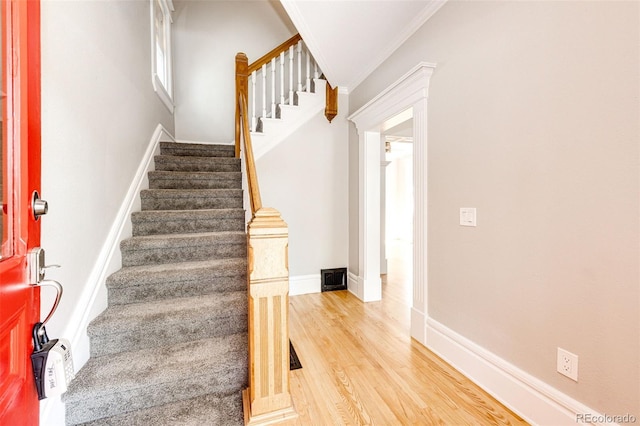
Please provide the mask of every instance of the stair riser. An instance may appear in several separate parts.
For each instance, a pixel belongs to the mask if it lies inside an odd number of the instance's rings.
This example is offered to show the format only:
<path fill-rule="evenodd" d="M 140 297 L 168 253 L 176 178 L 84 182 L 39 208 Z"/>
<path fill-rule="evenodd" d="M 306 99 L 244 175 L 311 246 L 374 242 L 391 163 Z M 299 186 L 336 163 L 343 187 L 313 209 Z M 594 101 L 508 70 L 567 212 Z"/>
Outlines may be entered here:
<path fill-rule="evenodd" d="M 149 177 L 149 185 L 150 189 L 235 189 L 240 188 L 242 184 L 240 179 L 191 179 L 161 178 Z"/>
<path fill-rule="evenodd" d="M 210 209 L 218 209 L 243 208 L 243 201 L 242 197 L 226 197 L 214 198 L 192 197 L 164 197 L 160 195 L 150 195 L 141 197 L 142 211 L 153 210 L 187 210 Z"/>
<path fill-rule="evenodd" d="M 122 262 L 123 266 L 133 266 L 155 264 L 177 262 L 195 261 L 211 259 L 233 258 L 246 256 L 246 244 L 240 243 L 227 244 L 196 246 L 192 246 L 187 251 L 185 247 L 170 247 L 162 248 L 122 250 Z"/>
<path fill-rule="evenodd" d="M 243 231 L 245 224 L 243 219 L 219 219 L 197 220 L 190 221 L 186 220 L 162 221 L 145 221 L 133 223 L 133 236 L 156 235 L 166 234 L 187 233 L 215 232 L 222 231 Z"/>
<path fill-rule="evenodd" d="M 138 411 L 127 413 L 106 419 L 102 419 L 83 424 L 83 426 L 104 426 L 125 425 L 138 426 L 157 425 L 159 419 L 171 419 L 172 424 L 186 426 L 216 425 L 233 426 L 244 426 L 242 396 L 239 392 L 221 396 L 207 395 L 176 402 L 158 407 L 152 407 Z"/>
<path fill-rule="evenodd" d="M 228 146 L 213 145 L 205 146 L 203 145 L 197 146 L 186 144 L 170 144 L 160 143 L 161 151 L 161 155 L 182 156 L 213 157 L 235 157 L 235 147 L 227 145 Z"/>
<path fill-rule="evenodd" d="M 155 171 L 172 171 L 195 172 L 241 172 L 240 160 L 221 158 L 213 158 L 203 161 L 199 158 L 195 157 L 173 157 L 157 156 L 155 159 Z"/>
<path fill-rule="evenodd" d="M 94 398 L 66 403 L 66 425 L 75 425 L 120 414 L 122 406 L 127 406 L 129 411 L 147 408 L 174 402 L 176 395 L 180 395 L 182 399 L 193 398 L 204 395 L 214 393 L 226 395 L 241 391 L 246 387 L 247 379 L 247 359 L 240 357 L 234 368 L 216 374 L 203 370 L 194 369 L 192 374 L 186 376 L 178 382 L 166 383 L 162 386 L 148 386 L 141 382 L 140 388 L 133 390 L 118 392 L 98 398 Z"/>
<path fill-rule="evenodd" d="M 171 324 L 166 324 L 160 321 L 155 323 L 137 324 L 132 323 L 130 328 L 126 331 L 108 334 L 104 333 L 94 335 L 95 331 L 89 326 L 88 333 L 90 339 L 91 357 L 97 357 L 144 348 L 149 348 L 180 343 L 207 338 L 230 335 L 247 331 L 247 307 L 237 310 L 238 314 L 226 317 L 218 317 L 200 318 L 200 321 L 191 321 L 187 323 Z"/>
<path fill-rule="evenodd" d="M 180 281 L 166 282 L 150 285 L 139 285 L 108 290 L 108 298 L 110 306 L 125 304 L 136 303 L 152 302 L 168 298 L 179 297 L 188 297 L 211 294 L 216 292 L 239 291 L 245 290 L 247 285 L 246 276 L 243 270 L 236 275 L 232 276 L 216 277 L 200 280 Z"/>

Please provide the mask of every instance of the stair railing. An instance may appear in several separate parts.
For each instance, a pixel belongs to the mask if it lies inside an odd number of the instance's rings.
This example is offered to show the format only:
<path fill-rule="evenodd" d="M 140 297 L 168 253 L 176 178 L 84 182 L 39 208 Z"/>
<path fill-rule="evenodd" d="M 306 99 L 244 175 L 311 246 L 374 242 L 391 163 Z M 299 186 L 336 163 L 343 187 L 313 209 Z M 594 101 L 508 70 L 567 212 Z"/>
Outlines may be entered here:
<path fill-rule="evenodd" d="M 262 120 L 268 118 L 280 118 L 280 112 L 283 105 L 297 105 L 297 94 L 303 92 L 310 93 L 315 91 L 314 80 L 322 77 L 317 64 L 303 42 L 298 33 L 280 45 L 248 66 L 246 88 L 248 104 L 248 114 L 250 121 L 250 131 L 255 132 L 262 132 Z M 236 131 L 236 143 L 239 144 L 239 129 Z M 236 122 L 239 117 L 236 113 Z"/>
<path fill-rule="evenodd" d="M 288 258 L 288 227 L 277 210 L 263 207 L 256 172 L 251 140 L 247 82 L 250 68 L 245 54 L 239 53 L 236 57 L 236 157 L 240 157 L 240 138 L 243 142 L 244 154 L 252 217 L 247 227 L 247 234 L 249 367 L 248 388 L 243 391 L 245 424 L 269 424 L 297 417 L 290 394 L 289 379 L 289 354 L 288 301 L 289 283 Z"/>

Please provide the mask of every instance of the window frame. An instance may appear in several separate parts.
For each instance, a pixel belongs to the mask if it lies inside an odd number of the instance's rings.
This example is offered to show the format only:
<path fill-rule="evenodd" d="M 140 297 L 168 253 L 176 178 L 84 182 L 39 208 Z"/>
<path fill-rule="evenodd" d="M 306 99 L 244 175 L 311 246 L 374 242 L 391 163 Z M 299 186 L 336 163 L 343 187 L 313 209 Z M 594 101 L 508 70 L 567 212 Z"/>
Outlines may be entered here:
<path fill-rule="evenodd" d="M 154 90 L 172 114 L 174 110 L 173 97 L 173 72 L 172 49 L 172 32 L 171 27 L 173 22 L 172 15 L 174 8 L 172 0 L 150 0 L 151 34 L 151 53 L 152 75 L 152 82 Z M 158 6 L 163 17 L 163 35 L 166 46 L 163 57 L 164 63 L 158 64 L 158 47 L 156 43 L 157 34 L 156 29 L 156 14 Z M 160 64 L 165 71 L 165 82 L 159 77 L 159 68 Z"/>

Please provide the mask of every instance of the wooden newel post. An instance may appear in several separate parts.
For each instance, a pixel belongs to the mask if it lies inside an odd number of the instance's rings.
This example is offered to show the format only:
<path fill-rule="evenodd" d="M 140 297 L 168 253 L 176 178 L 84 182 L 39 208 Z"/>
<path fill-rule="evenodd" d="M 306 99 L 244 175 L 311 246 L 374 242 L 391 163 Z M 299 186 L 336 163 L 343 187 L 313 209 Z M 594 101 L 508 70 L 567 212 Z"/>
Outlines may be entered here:
<path fill-rule="evenodd" d="M 288 228 L 277 210 L 270 208 L 260 208 L 255 214 L 248 226 L 248 266 L 249 288 L 249 387 L 243 393 L 245 425 L 271 424 L 297 417 L 290 394 L 289 379 L 288 293 L 289 289 L 288 252 Z"/>
<path fill-rule="evenodd" d="M 240 112 L 240 108 L 237 100 L 240 99 L 241 94 L 244 94 L 246 100 L 248 92 L 248 60 L 247 55 L 241 52 L 236 55 L 235 61 L 236 61 L 235 69 L 236 77 L 235 75 L 236 94 L 235 101 L 236 99 L 235 120 L 235 154 L 236 158 L 240 158 L 241 129 Z"/>
<path fill-rule="evenodd" d="M 326 99 L 325 116 L 330 123 L 334 117 L 338 114 L 338 87 L 332 88 L 332 87 L 327 80 L 326 87 Z"/>

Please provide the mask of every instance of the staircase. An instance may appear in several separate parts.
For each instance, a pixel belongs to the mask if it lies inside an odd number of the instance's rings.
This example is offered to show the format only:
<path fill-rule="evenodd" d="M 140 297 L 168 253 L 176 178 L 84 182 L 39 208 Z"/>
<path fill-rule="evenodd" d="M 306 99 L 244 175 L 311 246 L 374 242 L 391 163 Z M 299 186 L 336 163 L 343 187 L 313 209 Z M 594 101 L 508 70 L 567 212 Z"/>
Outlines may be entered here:
<path fill-rule="evenodd" d="M 79 372 L 64 397 L 67 424 L 114 425 L 179 424 L 200 425 L 243 425 L 241 390 L 247 386 L 247 314 L 246 241 L 240 163 L 234 156 L 234 146 L 161 143 L 161 155 L 155 157 L 155 171 L 149 172 L 149 189 L 141 191 L 142 211 L 132 214 L 133 236 L 121 243 L 123 267 L 107 279 L 109 307 L 87 327 L 91 343 L 91 358 Z"/>
<path fill-rule="evenodd" d="M 253 145 L 255 159 L 258 160 L 315 116 L 323 111 L 326 106 L 326 100 L 325 95 L 327 82 L 323 79 L 313 79 L 308 92 L 306 86 L 300 91 L 296 91 L 294 95 L 294 101 L 292 104 L 284 103 L 278 104 L 274 117 L 258 117 L 257 122 L 256 131 L 251 132 L 251 136 Z"/>
<path fill-rule="evenodd" d="M 260 158 L 324 109 L 325 115 L 330 123 L 337 113 L 337 88 L 331 88 L 303 41 L 300 35 L 297 34 L 250 64 L 244 52 L 236 54 L 236 95 L 238 99 L 241 92 L 246 96 L 247 106 L 246 113 L 255 161 Z M 239 132 L 239 110 L 236 108 L 236 146 L 240 147 Z"/>

